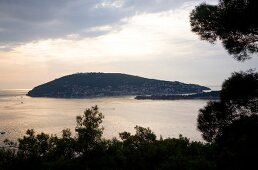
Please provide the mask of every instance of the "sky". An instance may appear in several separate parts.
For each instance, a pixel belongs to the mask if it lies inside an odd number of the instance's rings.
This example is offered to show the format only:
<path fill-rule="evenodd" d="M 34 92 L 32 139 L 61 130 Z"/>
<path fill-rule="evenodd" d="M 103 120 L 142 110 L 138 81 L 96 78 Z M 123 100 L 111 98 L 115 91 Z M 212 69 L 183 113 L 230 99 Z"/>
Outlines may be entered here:
<path fill-rule="evenodd" d="M 28 89 L 62 76 L 80 72 L 115 72 L 141 76 L 151 78 L 197 84 L 208 86 L 218 86 L 235 71 L 257 69 L 258 56 L 244 62 L 239 62 L 233 59 L 222 46 L 220 42 L 213 44 L 200 40 L 198 36 L 191 32 L 189 17 L 190 12 L 197 5 L 203 2 L 216 5 L 217 0 L 196 0 L 192 1 L 186 0 L 54 0 L 0 0 L 0 89 L 24 88 Z"/>

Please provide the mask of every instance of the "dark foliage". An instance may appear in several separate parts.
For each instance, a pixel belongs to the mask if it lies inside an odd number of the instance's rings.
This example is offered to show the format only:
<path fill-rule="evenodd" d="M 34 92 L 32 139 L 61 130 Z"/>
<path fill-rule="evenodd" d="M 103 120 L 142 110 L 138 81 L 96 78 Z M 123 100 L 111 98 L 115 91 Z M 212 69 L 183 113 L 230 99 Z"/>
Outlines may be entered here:
<path fill-rule="evenodd" d="M 250 70 L 246 72 L 233 73 L 231 77 L 226 80 L 223 84 L 220 96 L 220 101 L 213 102 L 209 102 L 204 108 L 200 110 L 197 121 L 198 121 L 197 127 L 202 133 L 203 138 L 208 142 L 213 144 L 216 149 L 216 167 L 219 169 L 255 169 L 256 165 L 258 148 L 257 141 L 258 143 L 258 74 Z M 243 61 L 251 57 L 249 56 L 258 52 L 258 21 L 256 17 L 258 16 L 258 0 L 219 0 L 219 5 L 208 5 L 204 3 L 195 8 L 190 15 L 190 19 L 192 31 L 201 37 L 202 40 L 206 40 L 213 44 L 217 40 L 221 40 L 226 50 L 238 60 Z"/>
<path fill-rule="evenodd" d="M 231 77 L 226 80 L 223 84 L 221 92 L 220 101 L 218 102 L 209 102 L 200 112 L 198 116 L 198 128 L 202 133 L 204 139 L 209 142 L 213 143 L 217 147 L 216 157 L 217 161 L 216 162 L 218 169 L 252 169 L 257 166 L 258 140 L 258 74 L 251 71 L 243 72 L 233 73 Z"/>
<path fill-rule="evenodd" d="M 220 101 L 218 102 L 209 102 L 200 112 L 198 116 L 198 129 L 202 132 L 203 138 L 207 141 L 216 145 L 217 151 L 217 167 L 220 169 L 252 169 L 257 166 L 256 163 L 257 159 L 258 147 L 257 143 L 258 141 L 258 74 L 250 70 L 246 72 L 239 72 L 233 73 L 231 77 L 226 80 L 223 84 L 221 92 Z"/>
<path fill-rule="evenodd" d="M 128 132 L 119 133 L 121 140 L 115 138 L 111 140 L 106 140 L 101 137 L 103 129 L 100 125 L 104 116 L 98 111 L 98 107 L 96 106 L 85 110 L 83 115 L 77 117 L 76 137 L 71 137 L 71 131 L 65 128 L 61 137 L 52 136 L 42 133 L 36 135 L 33 130 L 28 130 L 23 138 L 18 140 L 19 142 L 17 149 L 6 148 L 0 149 L 0 169 L 144 169 L 197 169 L 215 169 L 216 165 L 213 145 L 196 142 L 190 142 L 187 138 L 180 136 L 179 139 L 156 139 L 156 135 L 148 128 L 144 128 L 139 126 L 135 127 L 136 133 L 133 135 Z"/>
<path fill-rule="evenodd" d="M 95 106 L 90 109 L 86 109 L 83 116 L 77 116 L 76 118 L 77 126 L 75 130 L 77 133 L 77 138 L 78 150 L 78 154 L 82 155 L 87 156 L 90 151 L 94 150 L 94 146 L 95 147 L 101 142 L 101 138 L 103 131 L 103 127 L 99 127 L 102 122 L 102 120 L 104 117 L 101 112 L 100 113 L 97 106 Z"/>
<path fill-rule="evenodd" d="M 241 116 L 241 118 L 235 121 L 229 126 L 225 127 L 222 131 L 222 135 L 220 137 L 217 142 L 219 147 L 220 153 L 218 157 L 218 166 L 221 169 L 252 169 L 257 166 L 258 152 L 257 141 L 258 143 L 258 115 L 252 115 L 250 116 Z"/>
<path fill-rule="evenodd" d="M 258 22 L 257 18 L 258 14 L 258 0 L 219 0 L 219 5 L 209 5 L 204 3 L 198 6 L 191 12 L 190 19 L 192 30 L 194 32 L 200 36 L 202 40 L 206 40 L 212 43 L 216 41 L 217 39 L 221 40 L 225 48 L 232 55 L 238 60 L 243 61 L 246 59 L 250 58 L 250 54 L 258 53 Z"/>
<path fill-rule="evenodd" d="M 217 139 L 221 137 L 223 129 L 231 125 L 234 121 L 238 120 L 243 116 L 250 116 L 258 113 L 258 73 L 254 73 L 252 70 L 245 72 L 238 72 L 233 73 L 231 77 L 224 82 L 222 88 L 221 92 L 220 101 L 216 102 L 209 102 L 204 108 L 200 110 L 198 117 L 198 123 L 197 127 L 202 133 L 204 139 L 209 142 L 216 142 Z"/>
<path fill-rule="evenodd" d="M 232 120 L 234 120 L 234 115 L 232 111 L 228 109 L 226 105 L 224 103 L 218 102 L 210 102 L 202 109 L 200 109 L 200 112 L 198 116 L 197 121 L 198 122 L 197 127 L 202 133 L 202 137 L 208 142 L 215 142 L 218 137 L 222 134 L 221 130 L 222 128 L 231 124 Z"/>
<path fill-rule="evenodd" d="M 221 94 L 221 102 L 226 103 L 226 104 L 231 106 L 233 110 L 242 110 L 243 113 L 245 111 L 242 109 L 248 109 L 246 110 L 250 113 L 257 113 L 258 111 L 258 73 L 256 73 L 251 70 L 250 70 L 246 72 L 237 72 L 233 73 L 231 77 L 226 80 L 223 84 Z"/>
<path fill-rule="evenodd" d="M 43 133 L 37 134 L 32 130 L 27 130 L 26 135 L 22 138 L 18 140 L 18 148 L 12 148 L 12 144 L 15 147 L 14 143 L 7 141 L 8 147 L 0 149 L 0 169 L 147 169 L 194 169 L 198 170 L 201 169 L 205 170 L 210 169 L 242 169 L 253 166 L 257 158 L 256 154 L 258 150 L 257 144 L 258 136 L 258 117 L 256 114 L 246 115 L 240 114 L 237 119 L 232 119 L 230 114 L 222 114 L 221 110 L 226 109 L 226 106 L 219 102 L 209 103 L 203 111 L 204 115 L 200 114 L 204 121 L 208 121 L 208 125 L 201 126 L 204 130 L 214 126 L 215 130 L 208 131 L 208 138 L 210 133 L 213 138 L 211 140 L 216 142 L 212 143 L 192 142 L 187 138 L 181 136 L 177 139 L 163 139 L 161 136 L 158 140 L 155 134 L 148 128 L 137 126 L 135 127 L 136 133 L 123 132 L 119 134 L 120 140 L 115 138 L 108 140 L 102 138 L 103 129 L 101 126 L 103 116 L 96 106 L 85 110 L 84 115 L 76 117 L 77 125 L 75 129 L 76 134 L 73 138 L 69 129 L 63 130 L 61 137 L 53 136 Z M 205 113 L 216 113 L 211 116 Z"/>

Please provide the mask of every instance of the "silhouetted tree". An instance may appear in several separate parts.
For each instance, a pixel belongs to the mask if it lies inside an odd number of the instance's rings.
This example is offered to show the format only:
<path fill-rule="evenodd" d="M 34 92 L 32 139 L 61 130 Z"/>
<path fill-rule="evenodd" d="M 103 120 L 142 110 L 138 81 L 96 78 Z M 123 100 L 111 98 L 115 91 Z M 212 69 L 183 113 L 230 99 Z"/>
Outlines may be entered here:
<path fill-rule="evenodd" d="M 11 169 L 11 168 L 16 161 L 17 160 L 17 156 L 15 150 L 11 149 L 4 149 L 0 148 L 0 169 L 4 169 L 3 170 L 7 169 Z"/>
<path fill-rule="evenodd" d="M 86 110 L 83 115 L 77 117 L 77 125 L 76 129 L 77 135 L 73 137 L 69 129 L 63 129 L 61 138 L 55 135 L 48 135 L 44 133 L 37 134 L 32 130 L 27 130 L 26 135 L 22 138 L 17 141 L 19 141 L 17 150 L 6 148 L 0 148 L 0 169 L 61 169 L 141 169 L 145 170 L 164 169 L 210 169 L 214 169 L 215 165 L 214 160 L 214 147 L 210 144 L 204 144 L 200 142 L 192 142 L 180 134 L 179 139 L 171 138 L 157 140 L 155 134 L 148 128 L 138 126 L 134 127 L 136 131 L 135 135 L 128 132 L 119 133 L 121 140 L 115 138 L 108 140 L 101 138 L 103 129 L 100 125 L 104 116 L 99 111 L 97 105 Z M 8 141 L 11 145 L 13 143 Z"/>
<path fill-rule="evenodd" d="M 123 148 L 124 155 L 126 155 L 126 159 L 128 163 L 129 164 L 133 164 L 132 169 L 153 169 L 154 167 L 154 160 L 156 149 L 154 144 L 156 143 L 156 136 L 149 128 L 139 127 L 141 126 L 136 126 L 135 128 L 136 132 L 133 136 L 128 132 L 124 132 L 119 134 L 120 138 L 122 139 L 123 145 L 122 144 Z"/>
<path fill-rule="evenodd" d="M 210 5 L 203 3 L 198 6 L 191 12 L 190 16 L 190 20 L 192 31 L 199 35 L 202 40 L 206 40 L 213 43 L 217 40 L 221 40 L 224 46 L 230 54 L 234 56 L 237 60 L 243 61 L 246 59 L 250 58 L 250 54 L 258 53 L 258 22 L 257 18 L 258 14 L 258 0 L 219 0 L 218 5 Z"/>
<path fill-rule="evenodd" d="M 138 147 L 140 145 L 152 143 L 155 141 L 156 141 L 156 136 L 149 128 L 145 128 L 138 126 L 136 126 L 135 129 L 136 130 L 136 134 L 134 135 L 132 135 L 128 132 L 123 132 L 119 134 L 120 138 L 124 141 L 129 141 L 133 143 L 135 147 Z"/>
<path fill-rule="evenodd" d="M 232 121 L 234 119 L 234 115 L 232 111 L 223 103 L 219 102 L 215 102 L 211 101 L 213 102 L 208 102 L 208 104 L 202 109 L 200 109 L 200 112 L 198 116 L 197 121 L 198 122 L 197 127 L 202 133 L 202 138 L 209 142 L 215 142 L 215 141 L 219 135 L 220 136 L 222 132 L 221 133 L 221 129 L 225 126 L 228 126 Z"/>
<path fill-rule="evenodd" d="M 77 125 L 75 129 L 75 130 L 77 133 L 78 154 L 83 154 L 83 156 L 87 156 L 88 152 L 94 149 L 94 148 L 97 144 L 101 142 L 101 137 L 103 133 L 104 128 L 100 126 L 104 117 L 100 111 L 99 113 L 99 109 L 98 106 L 94 106 L 94 107 L 85 110 L 83 115 L 81 116 L 77 116 L 76 119 Z"/>
<path fill-rule="evenodd" d="M 197 119 L 198 123 L 197 127 L 202 133 L 204 139 L 209 142 L 215 142 L 223 133 L 223 129 L 231 125 L 235 121 L 241 119 L 242 116 L 250 116 L 254 114 L 258 114 L 258 73 L 254 73 L 252 70 L 245 72 L 238 72 L 233 73 L 231 77 L 224 82 L 222 87 L 220 101 L 210 102 L 202 109 L 201 109 Z"/>
<path fill-rule="evenodd" d="M 246 72 L 236 72 L 232 74 L 232 76 L 225 81 L 222 86 L 221 97 L 221 102 L 226 103 L 226 104 L 231 106 L 233 110 L 241 110 L 242 114 L 246 109 L 249 112 L 244 114 L 253 113 L 257 113 L 258 111 L 258 104 L 257 106 L 258 100 L 258 73 L 256 73 L 252 70 L 250 70 Z"/>
<path fill-rule="evenodd" d="M 50 138 L 48 134 L 43 133 L 36 135 L 35 136 L 35 131 L 32 129 L 28 130 L 27 129 L 26 135 L 28 136 L 24 136 L 22 139 L 18 139 L 19 143 L 19 149 L 18 154 L 22 156 L 20 157 L 27 158 L 37 158 L 45 156 L 50 147 Z"/>
<path fill-rule="evenodd" d="M 71 132 L 70 129 L 65 129 L 63 130 L 62 131 L 62 136 L 63 137 L 59 138 L 56 136 L 52 136 L 50 139 L 51 144 L 54 146 L 50 151 L 50 147 L 49 149 L 49 156 L 53 159 L 60 159 L 58 158 L 65 159 L 73 159 L 75 156 L 75 144 L 76 146 L 75 139 L 71 136 Z"/>
<path fill-rule="evenodd" d="M 252 169 L 257 166 L 258 152 L 258 148 L 257 144 L 258 140 L 258 115 L 254 114 L 250 116 L 241 116 L 241 118 L 235 121 L 229 126 L 222 129 L 222 134 L 218 140 L 217 143 L 219 147 L 220 153 L 218 159 L 218 165 L 219 169 Z"/>

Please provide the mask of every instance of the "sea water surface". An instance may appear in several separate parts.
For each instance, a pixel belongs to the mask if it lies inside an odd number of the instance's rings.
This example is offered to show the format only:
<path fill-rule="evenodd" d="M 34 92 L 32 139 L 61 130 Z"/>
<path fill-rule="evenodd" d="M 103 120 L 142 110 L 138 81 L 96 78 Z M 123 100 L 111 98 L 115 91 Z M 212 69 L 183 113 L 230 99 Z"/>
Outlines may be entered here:
<path fill-rule="evenodd" d="M 56 134 L 60 136 L 62 129 L 68 128 L 71 129 L 74 135 L 74 129 L 76 125 L 76 115 L 82 115 L 85 109 L 95 105 L 98 105 L 105 117 L 103 121 L 104 132 L 103 137 L 108 138 L 117 137 L 120 132 L 126 131 L 134 133 L 134 127 L 137 125 L 145 127 L 149 127 L 159 138 L 160 134 L 163 138 L 172 137 L 178 138 L 179 133 L 193 141 L 202 141 L 201 135 L 196 126 L 198 111 L 201 108 L 206 104 L 207 100 L 175 100 L 171 101 L 159 100 L 135 100 L 133 96 L 123 97 L 112 97 L 85 99 L 67 99 L 45 98 L 34 98 L 26 96 L 28 90 L 24 89 L 18 89 L 14 90 L 0 90 L 0 132 L 4 132 L 4 134 L 0 134 L 0 144 L 6 138 L 14 140 L 23 136 L 27 129 L 33 129 L 38 133 L 42 132 L 50 134 Z"/>

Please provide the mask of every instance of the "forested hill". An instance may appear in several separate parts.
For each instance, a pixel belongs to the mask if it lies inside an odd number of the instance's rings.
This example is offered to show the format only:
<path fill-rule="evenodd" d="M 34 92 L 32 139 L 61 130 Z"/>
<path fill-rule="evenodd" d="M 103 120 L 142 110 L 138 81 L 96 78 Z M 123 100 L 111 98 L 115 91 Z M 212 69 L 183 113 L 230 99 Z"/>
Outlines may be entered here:
<path fill-rule="evenodd" d="M 98 96 L 111 96 L 134 95 L 159 95 L 176 94 L 199 93 L 205 90 L 209 90 L 209 88 L 203 86 L 192 84 L 187 84 L 176 81 L 165 81 L 145 78 L 141 77 L 118 73 L 78 73 L 76 74 L 68 75 L 38 86 L 29 91 L 27 95 L 33 97 L 47 97 L 70 98 L 97 97 Z"/>

